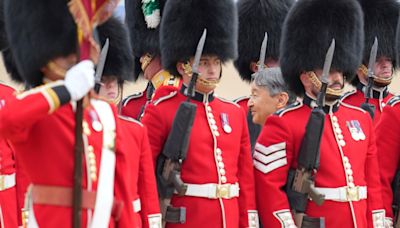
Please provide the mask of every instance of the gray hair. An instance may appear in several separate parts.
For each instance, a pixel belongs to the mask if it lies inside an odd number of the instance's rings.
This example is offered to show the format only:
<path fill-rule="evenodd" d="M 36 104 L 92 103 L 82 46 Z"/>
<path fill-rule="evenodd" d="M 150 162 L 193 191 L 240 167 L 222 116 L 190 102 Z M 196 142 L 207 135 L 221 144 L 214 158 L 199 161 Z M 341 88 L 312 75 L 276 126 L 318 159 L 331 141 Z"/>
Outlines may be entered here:
<path fill-rule="evenodd" d="M 282 73 L 279 67 L 276 67 L 272 68 L 267 68 L 261 71 L 257 72 L 252 75 L 254 82 L 257 87 L 261 87 L 269 92 L 271 96 L 274 96 L 282 92 L 286 92 L 289 95 L 288 104 L 290 104 L 296 101 L 296 95 L 291 91 L 289 89 L 284 80 L 282 76 Z"/>

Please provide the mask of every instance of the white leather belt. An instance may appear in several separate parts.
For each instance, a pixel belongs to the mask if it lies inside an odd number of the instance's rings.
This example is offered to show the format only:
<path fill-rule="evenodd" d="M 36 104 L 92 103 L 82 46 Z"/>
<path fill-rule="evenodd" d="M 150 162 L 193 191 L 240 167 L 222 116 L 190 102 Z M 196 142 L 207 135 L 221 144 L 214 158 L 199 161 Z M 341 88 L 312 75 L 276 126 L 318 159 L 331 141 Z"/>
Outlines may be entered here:
<path fill-rule="evenodd" d="M 322 194 L 325 195 L 325 200 L 330 200 L 340 202 L 358 201 L 362 200 L 367 199 L 367 187 L 365 186 L 357 186 L 353 187 L 343 186 L 345 187 L 333 188 L 316 188 L 317 191 Z"/>
<path fill-rule="evenodd" d="M 239 196 L 239 185 L 238 183 L 232 184 L 223 184 L 219 185 L 219 184 L 210 183 L 208 184 L 186 184 L 187 186 L 187 190 L 184 196 L 205 197 L 203 198 L 216 199 L 221 198 L 225 199 L 229 199 L 234 198 Z"/>
<path fill-rule="evenodd" d="M 16 184 L 16 182 L 15 173 L 8 175 L 0 175 L 0 191 L 6 190 L 15 186 Z"/>
<path fill-rule="evenodd" d="M 133 209 L 135 213 L 137 213 L 141 211 L 141 202 L 139 197 L 138 199 L 137 199 L 132 202 L 133 206 Z"/>

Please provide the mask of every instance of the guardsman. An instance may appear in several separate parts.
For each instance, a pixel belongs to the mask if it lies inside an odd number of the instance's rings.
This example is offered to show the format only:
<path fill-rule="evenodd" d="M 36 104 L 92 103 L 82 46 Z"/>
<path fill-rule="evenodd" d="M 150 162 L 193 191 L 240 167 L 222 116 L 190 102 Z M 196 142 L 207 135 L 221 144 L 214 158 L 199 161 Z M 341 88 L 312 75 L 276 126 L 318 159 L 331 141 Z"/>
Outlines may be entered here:
<path fill-rule="evenodd" d="M 142 149 L 146 151 L 145 130 L 138 125 L 124 124 L 117 117 L 115 106 L 103 101 L 85 96 L 94 85 L 94 67 L 91 61 L 87 60 L 77 63 L 77 28 L 68 8 L 67 2 L 60 0 L 39 0 L 33 4 L 29 1 L 7 1 L 5 3 L 6 31 L 15 63 L 22 81 L 34 88 L 6 100 L 6 104 L 0 112 L 0 136 L 8 139 L 12 144 L 32 183 L 27 194 L 28 227 L 72 227 L 72 195 L 74 161 L 73 156 L 75 136 L 74 135 L 75 121 L 74 117 L 75 101 L 84 98 L 82 133 L 83 143 L 82 206 L 81 221 L 82 227 L 129 227 L 140 227 L 140 218 L 136 216 L 134 201 L 138 198 L 131 185 L 135 174 L 127 175 L 126 159 L 131 159 L 131 148 L 127 148 L 127 142 L 133 142 L 133 137 L 143 145 Z M 160 222 L 160 215 L 149 220 L 150 224 Z M 45 9 L 52 9 L 51 14 Z"/>
<path fill-rule="evenodd" d="M 382 186 L 382 196 L 384 205 L 386 212 L 386 220 L 388 224 L 394 224 L 397 228 L 399 225 L 400 186 L 399 164 L 400 160 L 399 152 L 400 148 L 400 143 L 397 136 L 398 132 L 398 128 L 397 127 L 400 122 L 400 96 L 397 95 L 392 97 L 383 109 L 381 117 L 375 128 L 377 140 L 377 144 L 380 167 L 380 171 Z M 396 41 L 396 59 L 400 59 L 399 39 L 400 41 L 400 22 L 397 26 Z"/>
<path fill-rule="evenodd" d="M 109 44 L 105 58 L 105 63 L 101 78 L 97 80 L 100 81 L 99 94 L 102 97 L 117 105 L 122 99 L 122 92 L 124 79 L 132 79 L 133 69 L 132 63 L 133 61 L 133 55 L 131 50 L 131 46 L 129 42 L 129 35 L 125 24 L 124 24 L 116 18 L 114 17 L 108 20 L 106 26 L 102 26 L 98 28 L 99 39 L 102 46 L 104 46 L 108 38 Z"/>
<path fill-rule="evenodd" d="M 234 2 L 229 0 L 196 0 L 190 1 L 168 0 L 165 7 L 161 28 L 160 38 L 162 63 L 164 68 L 174 75 L 180 76 L 183 82 L 181 89 L 166 86 L 158 89 L 155 93 L 167 94 L 156 99 L 146 108 L 142 121 L 148 130 L 154 161 L 165 155 L 167 145 L 180 143 L 186 135 L 178 135 L 174 138 L 170 137 L 174 126 L 173 122 L 178 123 L 187 117 L 182 115 L 180 121 L 174 121 L 177 108 L 190 97 L 190 103 L 197 107 L 194 117 L 191 134 L 188 143 L 185 160 L 179 161 L 182 168 L 173 171 L 180 173 L 175 180 L 181 180 L 183 189 L 175 190 L 181 192 L 172 195 L 171 206 L 179 209 L 170 214 L 166 213 L 166 227 L 227 227 L 231 228 L 242 227 L 258 227 L 258 218 L 255 203 L 253 172 L 248 132 L 245 113 L 238 105 L 218 97 L 214 94 L 214 90 L 220 80 L 222 63 L 237 56 L 237 14 Z M 206 27 L 207 35 L 201 57 L 197 51 L 199 59 L 198 65 L 199 75 L 195 83 L 194 95 L 190 93 L 191 78 L 196 76 L 193 66 L 198 41 Z M 182 221 L 183 211 L 186 211 L 186 218 Z M 159 184 L 159 194 L 166 189 L 161 189 Z M 180 151 L 168 152 L 169 153 L 180 153 Z"/>
<path fill-rule="evenodd" d="M 22 225 L 21 214 L 21 209 L 23 206 L 23 187 L 27 181 L 17 162 L 15 151 L 12 147 L 8 140 L 0 136 L 0 228 L 14 228 Z M 0 48 L 3 58 L 3 62 L 9 74 L 13 73 L 9 63 L 10 56 L 8 55 L 9 51 L 4 25 L 3 1 L 0 1 L 0 29 L 1 33 L 0 38 Z M 15 95 L 15 89 L 8 85 L 0 81 L 0 111 L 6 104 L 6 99 Z"/>
<path fill-rule="evenodd" d="M 0 137 L 0 228 L 7 228 L 18 227 L 20 219 L 20 213 L 17 194 L 16 181 L 16 175 L 15 154 L 13 149 L 9 143 L 4 137 Z M 6 98 L 13 96 L 15 90 L 11 87 L 7 85 L 0 82 L 0 110 L 5 106 Z"/>
<path fill-rule="evenodd" d="M 342 93 L 344 84 L 344 74 L 349 81 L 361 62 L 363 43 L 363 24 L 362 11 L 358 2 L 345 0 L 306 0 L 295 2 L 284 22 L 281 44 L 280 63 L 283 76 L 290 89 L 302 98 L 302 102 L 292 105 L 268 118 L 266 122 L 268 128 L 262 131 L 255 147 L 254 160 L 257 204 L 262 223 L 272 227 L 295 227 L 295 220 L 298 227 L 322 227 L 323 223 L 328 227 L 383 227 L 385 214 L 382 203 L 374 129 L 369 114 L 360 108 L 341 103 L 339 99 Z M 310 146 L 315 154 L 308 153 Z M 326 86 L 328 90 L 320 90 Z M 317 100 L 317 96 L 325 99 Z M 312 123 L 318 123 L 312 128 Z M 331 58 L 331 64 L 327 64 Z M 314 146 L 319 143 L 319 147 Z"/>
<path fill-rule="evenodd" d="M 286 15 L 294 1 L 292 0 L 242 0 L 238 1 L 239 23 L 238 49 L 239 55 L 234 64 L 239 73 L 240 77 L 245 81 L 250 83 L 252 79 L 252 74 L 257 72 L 259 62 L 261 44 L 263 40 L 266 31 L 268 34 L 268 40 L 265 61 L 264 65 L 267 67 L 279 67 L 279 45 L 281 37 L 282 24 Z M 249 100 L 249 96 L 245 96 L 233 100 L 244 109 L 247 114 L 247 119 L 249 130 L 251 144 L 253 148 L 261 129 L 260 125 L 253 123 L 251 114 L 248 106 Z"/>
<path fill-rule="evenodd" d="M 130 191 L 121 193 L 131 204 L 126 206 L 131 207 L 134 213 L 135 221 L 134 227 L 158 227 L 161 220 L 159 208 L 156 182 L 153 165 L 152 156 L 148 139 L 147 132 L 141 123 L 134 119 L 129 117 L 119 116 L 120 122 L 120 127 L 123 129 L 118 137 L 122 138 L 121 148 L 129 153 L 122 153 L 123 157 L 117 165 L 122 166 L 121 173 L 116 173 L 116 178 L 121 178 L 126 179 Z M 103 25 L 98 27 L 100 44 L 104 45 L 108 37 L 109 41 L 109 46 L 102 76 L 99 94 L 116 105 L 118 104 L 120 94 L 122 94 L 122 86 L 125 79 L 129 79 L 132 73 L 132 65 L 133 57 L 128 39 L 128 33 L 126 27 L 117 18 L 111 18 Z M 130 227 L 129 224 L 120 223 L 118 227 Z"/>
<path fill-rule="evenodd" d="M 383 109 L 382 115 L 380 120 L 376 125 L 376 130 L 377 144 L 380 169 L 379 171 L 381 176 L 382 188 L 382 194 L 383 202 L 386 212 L 386 223 L 393 225 L 394 223 L 399 224 L 398 218 L 399 214 L 399 180 L 400 180 L 398 174 L 400 157 L 399 156 L 400 144 L 397 135 L 397 127 L 400 122 L 400 98 L 398 95 L 391 98 L 388 103 Z"/>
<path fill-rule="evenodd" d="M 400 4 L 397 0 L 383 0 L 379 1 L 369 0 L 362 0 L 360 1 L 364 15 L 364 46 L 363 59 L 362 63 L 357 71 L 357 76 L 353 79 L 351 83 L 356 89 L 345 94 L 342 99 L 346 103 L 359 107 L 366 101 L 365 94 L 368 90 L 368 67 L 371 47 L 376 36 L 378 43 L 378 49 L 373 76 L 371 98 L 367 101 L 375 107 L 374 118 L 374 124 L 378 123 L 383 108 L 393 95 L 388 90 L 388 86 L 391 82 L 393 78 L 394 68 L 396 66 L 395 47 L 396 28 L 399 16 Z"/>
<path fill-rule="evenodd" d="M 28 177 L 20 161 L 17 157 L 15 150 L 7 139 L 0 137 L 0 168 L 7 172 L 4 174 L 0 171 L 0 180 L 3 184 L 2 191 L 0 191 L 0 199 L 1 211 L 3 222 L 3 227 L 17 227 L 14 222 L 18 220 L 18 225 L 23 225 L 22 222 L 25 192 L 30 182 Z M 14 78 L 16 77 L 17 71 L 9 48 L 7 47 L 2 50 L 3 63 L 8 73 Z M 0 83 L 0 104 L 1 102 L 0 109 L 6 105 L 6 100 L 16 94 L 16 90 L 10 86 L 1 82 Z"/>
<path fill-rule="evenodd" d="M 178 79 L 162 68 L 161 63 L 159 37 L 160 23 L 163 15 L 163 11 L 166 0 L 154 0 L 150 1 L 134 0 L 125 0 L 126 24 L 128 25 L 133 52 L 135 56 L 135 78 L 138 78 L 142 72 L 143 76 L 148 82 L 146 89 L 142 92 L 130 95 L 123 100 L 121 114 L 127 116 L 134 118 L 139 120 L 144 110 L 146 104 L 150 102 L 154 94 L 154 91 L 161 86 L 170 86 L 179 87 L 181 83 Z"/>

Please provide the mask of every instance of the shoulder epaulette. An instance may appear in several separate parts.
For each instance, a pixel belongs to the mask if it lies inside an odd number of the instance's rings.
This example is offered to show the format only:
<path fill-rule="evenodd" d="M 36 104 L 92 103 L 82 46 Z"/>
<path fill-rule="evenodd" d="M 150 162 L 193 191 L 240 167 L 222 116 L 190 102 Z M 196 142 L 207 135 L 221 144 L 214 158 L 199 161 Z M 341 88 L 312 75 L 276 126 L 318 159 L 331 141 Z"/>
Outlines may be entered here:
<path fill-rule="evenodd" d="M 168 86 L 179 87 L 180 81 L 180 79 L 176 77 L 171 75 L 169 78 L 170 79 L 165 80 L 163 83 L 164 86 Z"/>
<path fill-rule="evenodd" d="M 348 108 L 360 111 L 364 113 L 366 113 L 366 111 L 360 107 L 354 106 L 344 102 L 341 100 L 340 101 L 340 105 L 344 106 Z"/>
<path fill-rule="evenodd" d="M 297 109 L 303 106 L 303 103 L 300 101 L 295 101 L 295 102 L 289 105 L 282 109 L 281 109 L 274 113 L 274 115 L 276 115 L 280 117 L 289 112 Z"/>
<path fill-rule="evenodd" d="M 349 91 L 345 93 L 340 97 L 340 101 L 342 101 L 351 95 L 355 94 L 357 91 L 358 90 L 353 90 Z"/>
<path fill-rule="evenodd" d="M 139 98 L 143 96 L 143 92 L 139 92 L 128 96 L 124 99 L 123 98 L 122 105 L 125 106 L 130 102 L 128 101 L 131 101 L 133 99 Z"/>
<path fill-rule="evenodd" d="M 241 106 L 236 103 L 230 100 L 224 99 L 226 98 L 218 97 L 217 96 L 218 99 L 225 103 L 232 104 L 239 108 L 241 108 L 239 107 Z"/>
<path fill-rule="evenodd" d="M 127 116 L 122 115 L 118 115 L 118 119 L 119 117 L 120 119 L 135 123 L 141 126 L 142 128 L 143 126 L 143 124 L 135 119 Z"/>
<path fill-rule="evenodd" d="M 173 97 L 177 94 L 177 91 L 172 91 L 174 92 L 170 92 L 169 94 L 159 98 L 152 103 L 155 105 L 157 105 L 163 101 L 167 100 Z"/>
<path fill-rule="evenodd" d="M 250 96 L 243 96 L 239 97 L 233 100 L 234 103 L 237 103 L 250 98 L 248 97 Z"/>
<path fill-rule="evenodd" d="M 388 105 L 393 106 L 400 102 L 400 95 L 395 95 L 397 96 L 394 96 L 391 98 L 390 99 L 387 103 Z"/>

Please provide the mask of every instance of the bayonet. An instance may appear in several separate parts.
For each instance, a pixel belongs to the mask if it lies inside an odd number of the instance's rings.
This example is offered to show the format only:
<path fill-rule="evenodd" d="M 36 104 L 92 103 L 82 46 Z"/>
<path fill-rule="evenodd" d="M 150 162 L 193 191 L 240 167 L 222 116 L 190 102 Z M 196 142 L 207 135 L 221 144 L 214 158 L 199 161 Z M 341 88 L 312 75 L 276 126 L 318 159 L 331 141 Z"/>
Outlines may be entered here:
<path fill-rule="evenodd" d="M 258 66 L 258 72 L 262 71 L 265 67 L 265 61 L 267 46 L 268 37 L 268 33 L 266 31 L 265 34 L 262 44 L 260 52 L 260 54 Z"/>
<path fill-rule="evenodd" d="M 194 88 L 199 74 L 199 65 L 202 54 L 206 39 L 207 31 L 207 29 L 204 29 L 203 33 L 198 43 L 195 55 L 194 60 L 192 67 L 192 77 L 185 94 L 185 95 L 189 97 L 187 98 L 194 97 L 195 93 L 195 92 Z"/>
<path fill-rule="evenodd" d="M 375 66 L 377 53 L 378 46 L 378 42 L 377 37 L 375 37 L 374 42 L 371 49 L 370 54 L 368 68 L 368 80 L 367 91 L 365 91 L 365 98 L 367 99 L 371 98 L 371 93 L 374 75 Z M 368 103 L 368 100 L 367 101 Z"/>
<path fill-rule="evenodd" d="M 321 79 L 322 83 L 328 84 L 328 79 L 331 67 L 331 65 L 334 53 L 335 47 L 335 39 L 332 39 L 331 45 L 330 46 L 326 54 L 325 60 L 323 68 L 323 71 Z"/>
<path fill-rule="evenodd" d="M 321 86 L 321 90 L 319 94 L 318 93 L 317 103 L 319 107 L 323 107 L 324 105 L 325 99 L 325 95 L 327 87 L 329 82 L 328 80 L 332 62 L 335 48 L 335 39 L 332 39 L 331 45 L 330 46 L 326 54 L 325 60 L 324 63 L 323 70 L 321 78 L 322 85 Z"/>
<path fill-rule="evenodd" d="M 100 89 L 101 84 L 101 80 L 103 73 L 104 68 L 108 52 L 109 46 L 109 39 L 107 38 L 103 47 L 100 54 L 98 63 L 96 68 L 95 79 L 95 91 L 98 93 Z"/>
<path fill-rule="evenodd" d="M 195 73 L 199 74 L 199 73 L 198 69 L 199 65 L 203 50 L 206 38 L 207 33 L 207 29 L 204 29 L 203 33 L 198 43 L 196 51 L 192 68 L 192 72 Z"/>
<path fill-rule="evenodd" d="M 374 75 L 375 65 L 377 53 L 378 46 L 378 42 L 377 37 L 375 37 L 373 45 L 370 52 L 370 55 L 368 67 L 368 78 L 372 77 L 373 79 Z"/>

